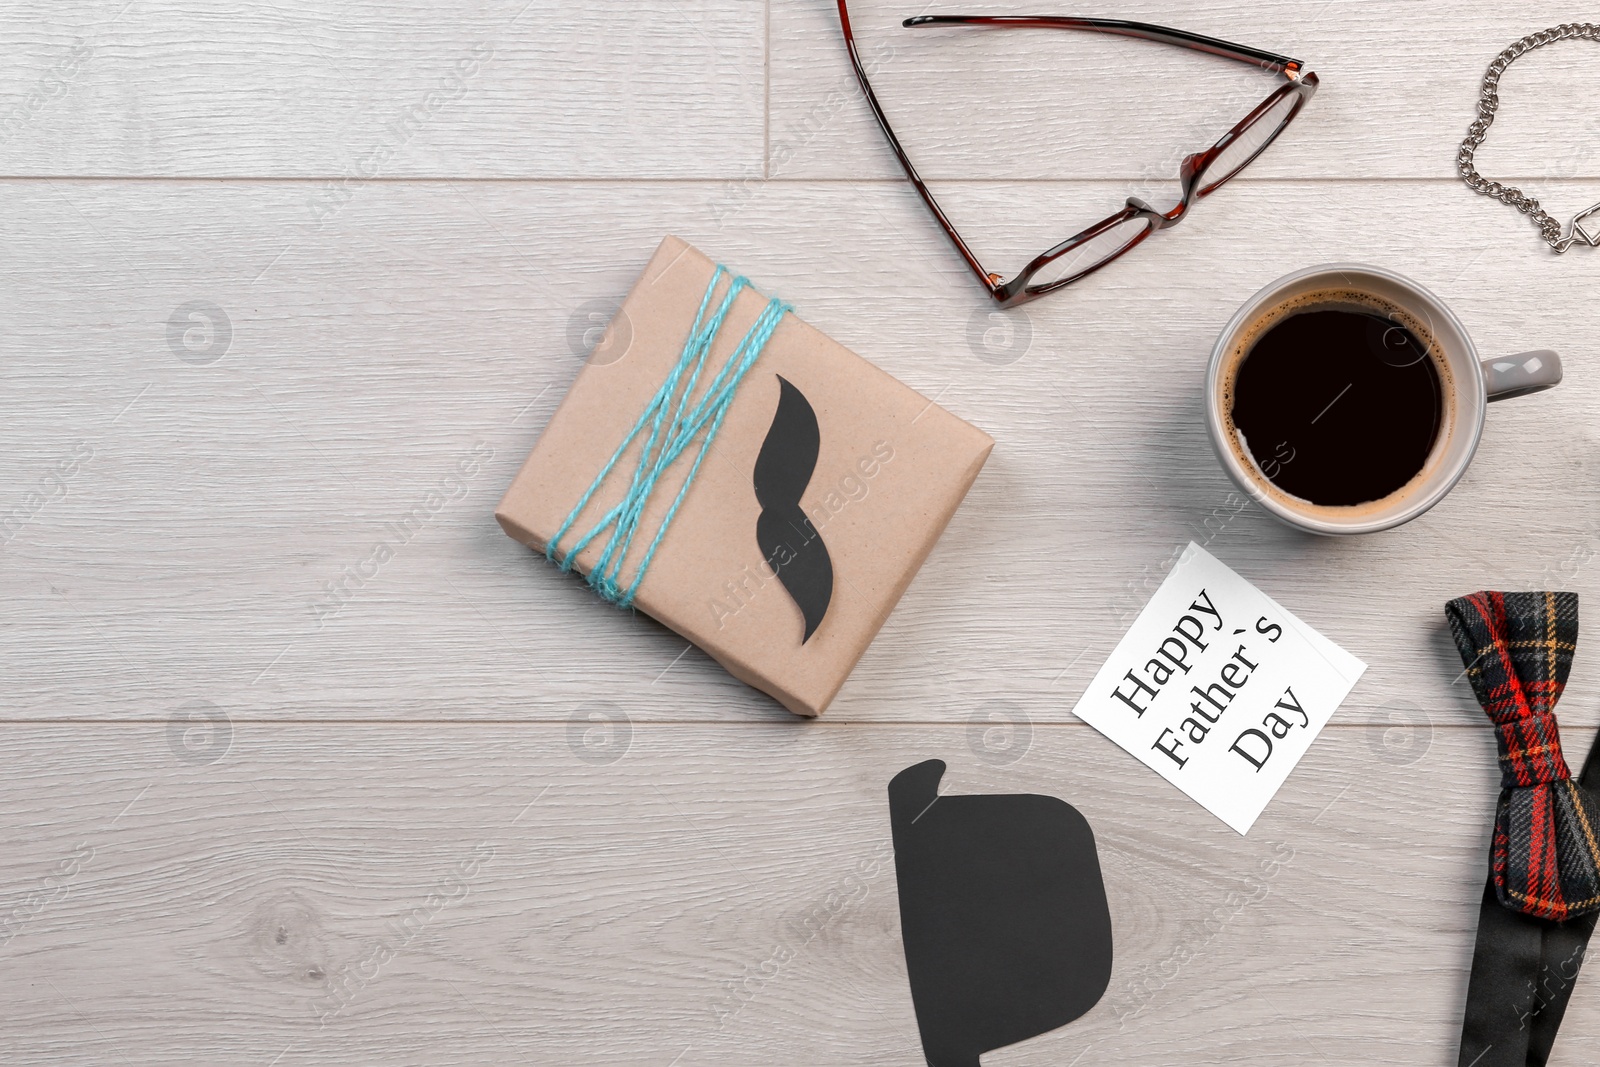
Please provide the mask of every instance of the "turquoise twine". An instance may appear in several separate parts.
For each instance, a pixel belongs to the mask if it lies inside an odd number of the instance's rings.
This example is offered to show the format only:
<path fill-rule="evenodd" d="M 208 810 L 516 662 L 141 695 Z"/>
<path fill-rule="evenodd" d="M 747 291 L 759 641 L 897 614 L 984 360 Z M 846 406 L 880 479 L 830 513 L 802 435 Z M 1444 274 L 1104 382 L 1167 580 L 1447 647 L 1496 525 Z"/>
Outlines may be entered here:
<path fill-rule="evenodd" d="M 598 595 L 621 608 L 628 608 L 722 424 L 737 389 L 790 306 L 773 297 L 706 388 L 699 401 L 690 406 L 708 354 L 737 296 L 751 284 L 742 276 L 734 276 L 713 314 L 707 317 L 717 285 L 728 272 L 718 264 L 707 287 L 679 359 L 622 442 L 547 545 L 546 557 L 569 572 L 577 555 L 602 533 L 610 531 L 600 556 L 585 579 Z M 663 475 L 697 438 L 701 439 L 691 467 L 625 589 L 620 583 L 622 569 L 634 542 L 644 510 Z M 557 550 L 560 543 L 648 422 L 649 430 L 624 497 L 563 555 Z"/>

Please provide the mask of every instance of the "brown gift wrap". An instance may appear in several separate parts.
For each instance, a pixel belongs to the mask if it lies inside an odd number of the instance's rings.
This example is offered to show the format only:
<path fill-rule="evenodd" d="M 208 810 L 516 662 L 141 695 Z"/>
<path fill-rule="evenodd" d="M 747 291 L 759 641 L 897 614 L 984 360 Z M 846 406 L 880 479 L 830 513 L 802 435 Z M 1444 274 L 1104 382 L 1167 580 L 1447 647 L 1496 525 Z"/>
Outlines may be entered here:
<path fill-rule="evenodd" d="M 994 442 L 987 434 L 952 415 L 789 313 L 784 316 L 733 397 L 723 423 L 636 592 L 634 605 L 702 648 L 737 678 L 771 695 L 794 713 L 816 717 L 828 706 L 923 562 L 986 460 Z M 679 238 L 664 239 L 496 509 L 496 518 L 509 536 L 543 552 L 676 365 L 715 268 L 709 259 Z M 799 568 L 788 553 L 764 554 L 756 529 L 763 510 L 754 485 L 755 464 L 772 429 L 776 450 L 785 447 L 774 423 L 786 380 L 805 400 L 786 399 L 786 411 L 808 403 L 816 422 L 817 460 L 798 503 L 810 522 L 788 527 L 801 539 L 820 537 L 832 568 L 831 597 L 809 638 L 801 608 L 785 587 Z M 649 499 L 618 583 L 627 586 L 694 460 L 697 441 L 668 469 Z M 695 394 L 700 394 L 766 305 L 766 296 L 748 288 L 737 297 L 710 350 Z M 632 445 L 562 539 L 558 552 L 568 551 L 625 493 L 647 430 Z M 576 557 L 574 568 L 588 574 L 609 534 L 601 533 Z"/>

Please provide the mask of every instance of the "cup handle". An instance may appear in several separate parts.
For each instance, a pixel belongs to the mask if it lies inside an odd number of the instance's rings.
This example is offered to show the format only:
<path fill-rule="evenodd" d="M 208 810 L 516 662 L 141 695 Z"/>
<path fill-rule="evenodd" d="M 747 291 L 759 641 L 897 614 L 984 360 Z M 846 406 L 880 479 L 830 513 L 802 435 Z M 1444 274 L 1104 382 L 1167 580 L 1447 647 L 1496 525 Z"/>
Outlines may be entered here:
<path fill-rule="evenodd" d="M 1536 350 L 1515 355 L 1482 360 L 1488 401 L 1495 401 L 1536 392 L 1554 387 L 1562 380 L 1563 372 L 1561 360 L 1556 352 L 1549 350 Z"/>

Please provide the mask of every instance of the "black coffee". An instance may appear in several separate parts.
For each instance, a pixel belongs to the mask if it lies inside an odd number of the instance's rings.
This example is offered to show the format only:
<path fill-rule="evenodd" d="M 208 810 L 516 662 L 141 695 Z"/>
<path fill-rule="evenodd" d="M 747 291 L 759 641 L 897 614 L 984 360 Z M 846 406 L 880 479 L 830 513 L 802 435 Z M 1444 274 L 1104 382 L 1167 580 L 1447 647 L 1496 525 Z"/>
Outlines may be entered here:
<path fill-rule="evenodd" d="M 1445 407 L 1439 371 L 1425 344 L 1394 315 L 1385 316 L 1375 308 L 1313 305 L 1270 326 L 1247 352 L 1237 372 L 1232 391 L 1230 419 L 1262 472 L 1282 491 L 1321 506 L 1351 506 L 1378 500 L 1400 489 L 1422 470 L 1440 432 Z"/>

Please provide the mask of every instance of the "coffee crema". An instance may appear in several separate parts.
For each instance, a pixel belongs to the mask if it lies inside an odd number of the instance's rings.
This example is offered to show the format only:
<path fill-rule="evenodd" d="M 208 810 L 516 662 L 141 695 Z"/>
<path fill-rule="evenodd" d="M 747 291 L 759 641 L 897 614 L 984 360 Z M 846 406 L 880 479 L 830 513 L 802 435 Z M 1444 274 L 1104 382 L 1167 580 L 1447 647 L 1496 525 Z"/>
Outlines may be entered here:
<path fill-rule="evenodd" d="M 1405 310 L 1372 294 L 1352 289 L 1328 289 L 1303 294 L 1268 308 L 1241 332 L 1229 356 L 1221 399 L 1236 453 L 1249 469 L 1292 502 L 1347 512 L 1377 510 L 1418 481 L 1428 468 L 1452 420 L 1450 371 L 1431 332 Z"/>

